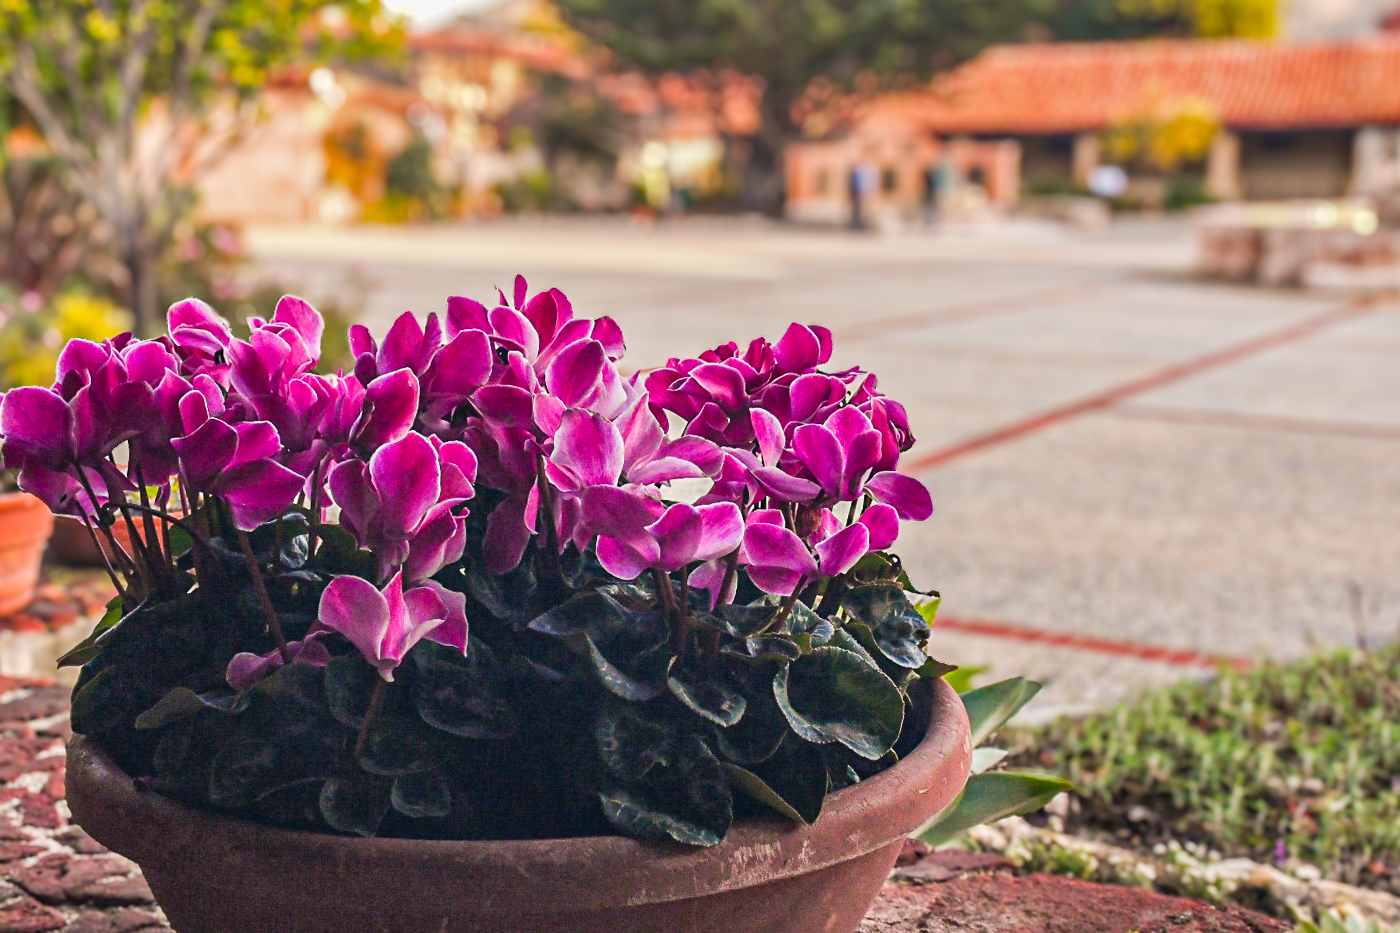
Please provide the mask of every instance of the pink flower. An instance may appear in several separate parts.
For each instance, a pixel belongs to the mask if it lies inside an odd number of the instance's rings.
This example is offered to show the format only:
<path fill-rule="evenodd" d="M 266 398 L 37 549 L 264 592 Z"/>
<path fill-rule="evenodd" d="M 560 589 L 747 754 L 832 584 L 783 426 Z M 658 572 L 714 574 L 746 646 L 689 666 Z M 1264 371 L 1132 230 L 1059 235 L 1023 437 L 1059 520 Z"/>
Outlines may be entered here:
<path fill-rule="evenodd" d="M 459 506 L 474 495 L 473 482 L 476 475 L 476 457 L 469 448 L 460 442 L 432 441 L 418 434 L 409 434 L 378 449 L 367 462 L 347 459 L 331 469 L 328 485 L 341 512 L 341 523 L 376 557 L 381 578 L 397 567 L 411 581 L 425 580 L 446 565 L 460 559 L 465 546 L 465 518 Z"/>
<path fill-rule="evenodd" d="M 414 645 L 424 638 L 461 649 L 465 648 L 467 636 L 465 597 L 436 586 L 427 585 L 404 591 L 402 574 L 396 574 L 382 590 L 359 577 L 339 576 L 332 580 L 322 595 L 318 619 L 319 627 L 344 635 L 378 671 L 386 681 L 393 681 L 393 673 Z"/>

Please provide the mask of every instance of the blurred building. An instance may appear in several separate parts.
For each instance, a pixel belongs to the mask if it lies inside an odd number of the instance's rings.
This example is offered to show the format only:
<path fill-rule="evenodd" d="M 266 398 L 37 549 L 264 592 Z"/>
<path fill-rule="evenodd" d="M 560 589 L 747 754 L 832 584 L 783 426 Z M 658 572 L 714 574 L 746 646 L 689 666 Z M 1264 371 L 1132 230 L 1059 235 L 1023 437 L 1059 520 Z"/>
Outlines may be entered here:
<path fill-rule="evenodd" d="M 1125 161 L 1133 193 L 1141 201 L 1162 203 L 1167 185 L 1197 181 L 1204 195 L 1220 200 L 1377 195 L 1395 189 L 1400 175 L 1400 33 L 1385 33 L 1346 42 L 1283 44 L 1238 40 L 1183 40 L 996 46 L 926 88 L 881 96 L 864 105 L 841 141 L 800 145 L 789 157 L 789 212 L 799 220 L 829 212 L 847 195 L 829 180 L 862 156 L 879 160 L 887 178 L 918 178 L 943 145 L 952 153 L 978 153 L 956 157 L 965 178 L 978 165 L 990 202 L 1004 203 L 1022 192 L 1067 193 L 1086 189 L 1093 170 L 1114 158 L 1114 136 L 1161 113 L 1196 113 L 1194 121 L 1183 116 L 1159 135 L 1177 134 L 1180 152 L 1170 170 L 1142 156 Z M 898 182 L 883 192 L 887 200 L 909 212 L 917 209 L 920 192 L 912 183 Z M 1012 143 L 1019 147 L 1018 179 L 1002 179 L 1015 160 L 1009 151 L 987 148 Z"/>
<path fill-rule="evenodd" d="M 759 130 L 761 84 L 732 72 L 675 74 L 652 80 L 640 74 L 614 71 L 564 24 L 548 0 L 511 0 L 408 39 L 412 65 L 400 81 L 329 68 L 280 76 L 260 97 L 264 119 L 201 184 L 200 212 L 206 219 L 229 222 L 387 220 L 414 219 L 430 199 L 433 216 L 495 214 L 506 208 L 626 209 L 640 199 L 661 210 L 720 191 L 730 147 Z M 402 192 L 405 178 L 418 194 Z"/>

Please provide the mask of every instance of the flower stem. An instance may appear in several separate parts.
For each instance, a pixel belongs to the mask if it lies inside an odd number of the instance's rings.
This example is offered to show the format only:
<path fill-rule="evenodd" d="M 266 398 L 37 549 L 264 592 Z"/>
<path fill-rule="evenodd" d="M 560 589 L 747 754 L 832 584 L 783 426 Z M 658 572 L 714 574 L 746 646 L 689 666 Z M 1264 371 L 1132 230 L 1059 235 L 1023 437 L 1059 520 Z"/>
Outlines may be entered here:
<path fill-rule="evenodd" d="M 247 533 L 240 529 L 237 532 L 242 550 L 249 566 L 250 573 L 261 600 L 263 609 L 268 621 L 268 628 L 275 641 L 284 664 L 292 663 L 291 654 L 260 569 L 258 565 Z"/>
<path fill-rule="evenodd" d="M 368 748 L 369 740 L 372 728 L 381 713 L 387 693 L 388 683 L 381 676 L 377 681 L 371 695 L 370 701 L 358 735 L 354 752 L 354 759 L 358 762 L 364 755 Z"/>
<path fill-rule="evenodd" d="M 779 613 L 764 631 L 770 631 L 781 628 L 793 611 L 803 588 L 808 580 L 804 575 L 799 581 L 797 585 L 789 596 L 785 598 Z"/>
<path fill-rule="evenodd" d="M 555 514 L 553 488 L 548 481 L 546 472 L 544 454 L 536 454 L 536 464 L 539 512 L 543 514 L 546 525 L 545 532 L 547 555 L 546 559 L 547 565 L 558 580 L 563 580 L 563 573 L 558 542 Z"/>

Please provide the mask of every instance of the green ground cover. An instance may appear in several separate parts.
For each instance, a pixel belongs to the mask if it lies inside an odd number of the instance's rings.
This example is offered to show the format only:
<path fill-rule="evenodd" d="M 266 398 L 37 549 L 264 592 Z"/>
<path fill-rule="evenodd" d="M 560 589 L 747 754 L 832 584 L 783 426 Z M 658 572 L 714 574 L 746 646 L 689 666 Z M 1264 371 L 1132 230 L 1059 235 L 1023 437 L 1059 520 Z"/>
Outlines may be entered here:
<path fill-rule="evenodd" d="M 1128 845 L 1151 845 L 1174 840 L 1199 842 L 1230 856 L 1248 856 L 1267 863 L 1303 861 L 1317 866 L 1326 878 L 1400 893 L 1400 687 L 1400 646 L 1371 651 L 1352 650 L 1314 657 L 1288 665 L 1264 665 L 1245 673 L 1226 669 L 1207 682 L 1186 682 L 1103 713 L 1004 732 L 999 743 L 1014 750 L 1009 762 L 1065 776 L 1075 783 L 1077 798 L 1067 821 L 1069 831 L 1103 832 Z"/>

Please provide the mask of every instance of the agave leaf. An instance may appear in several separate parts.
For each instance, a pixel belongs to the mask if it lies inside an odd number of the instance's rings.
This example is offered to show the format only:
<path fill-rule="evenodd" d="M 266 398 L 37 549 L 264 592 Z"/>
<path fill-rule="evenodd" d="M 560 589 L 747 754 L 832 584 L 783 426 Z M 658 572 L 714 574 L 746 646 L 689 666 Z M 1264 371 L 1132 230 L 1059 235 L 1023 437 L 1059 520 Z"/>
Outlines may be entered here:
<path fill-rule="evenodd" d="M 961 694 L 970 721 L 973 747 L 979 746 L 998 730 L 1028 703 L 1041 690 L 1041 685 L 1021 676 Z"/>
<path fill-rule="evenodd" d="M 1069 782 L 1057 778 L 1007 772 L 988 772 L 972 776 L 957 801 L 912 835 L 923 841 L 936 846 L 947 842 L 971 827 L 1040 809 L 1059 794 L 1072 788 Z"/>

